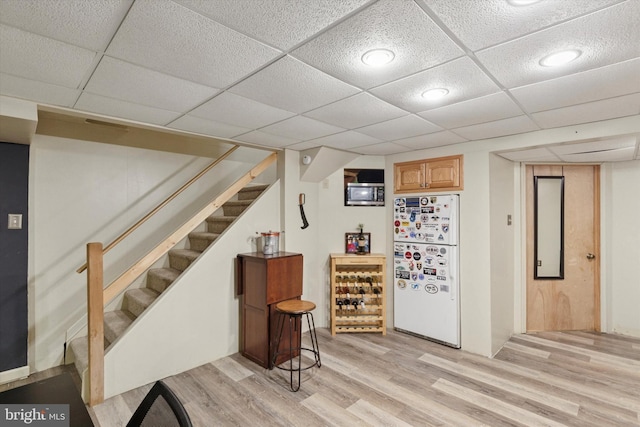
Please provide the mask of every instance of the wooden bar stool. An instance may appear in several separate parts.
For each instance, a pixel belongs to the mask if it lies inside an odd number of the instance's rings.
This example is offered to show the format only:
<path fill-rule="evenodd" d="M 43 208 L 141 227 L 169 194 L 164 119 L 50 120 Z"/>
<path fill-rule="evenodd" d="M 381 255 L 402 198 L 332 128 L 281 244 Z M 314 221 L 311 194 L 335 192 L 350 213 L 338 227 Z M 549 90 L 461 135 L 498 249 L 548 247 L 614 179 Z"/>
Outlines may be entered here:
<path fill-rule="evenodd" d="M 290 371 L 290 386 L 292 391 L 296 392 L 300 389 L 301 371 L 310 369 L 315 366 L 321 367 L 320 356 L 314 320 L 311 311 L 315 309 L 316 305 L 310 301 L 300 300 L 287 300 L 276 304 L 276 310 L 279 314 L 278 326 L 276 329 L 276 335 L 275 349 L 271 365 L 283 370 Z M 312 348 L 303 347 L 301 339 L 302 325 L 301 320 L 303 315 L 306 317 L 310 335 Z M 289 347 L 279 352 L 280 343 L 284 329 L 285 317 L 289 322 Z M 312 352 L 314 356 L 314 363 L 305 367 L 302 366 L 302 354 L 303 350 Z M 287 368 L 285 361 L 280 367 L 276 363 L 278 355 L 288 353 L 289 357 L 289 365 Z M 294 367 L 293 361 L 297 353 L 298 361 L 297 367 Z M 294 372 L 298 372 L 297 385 L 294 381 Z M 296 336 L 296 341 L 294 341 L 294 329 Z"/>

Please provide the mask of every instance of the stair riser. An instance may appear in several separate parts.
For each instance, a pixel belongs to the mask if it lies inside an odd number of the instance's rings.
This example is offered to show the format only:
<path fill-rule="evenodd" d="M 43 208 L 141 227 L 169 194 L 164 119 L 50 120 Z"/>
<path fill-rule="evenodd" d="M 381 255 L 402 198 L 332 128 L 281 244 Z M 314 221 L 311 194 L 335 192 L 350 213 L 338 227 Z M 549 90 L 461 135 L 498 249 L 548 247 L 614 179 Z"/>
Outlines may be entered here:
<path fill-rule="evenodd" d="M 238 193 L 238 200 L 249 200 L 257 198 L 263 191 L 263 189 L 259 189 L 261 190 L 246 191 L 242 191 Z"/>
<path fill-rule="evenodd" d="M 198 251 L 204 251 L 215 239 L 211 240 L 207 239 L 191 238 L 189 239 L 190 243 L 190 249 L 192 249 Z"/>
<path fill-rule="evenodd" d="M 246 206 L 227 206 L 223 205 L 222 208 L 223 208 L 223 212 L 225 216 L 238 216 L 248 207 Z"/>
<path fill-rule="evenodd" d="M 212 219 L 208 219 L 207 222 L 207 231 L 213 233 L 222 233 L 231 223 L 232 222 L 219 220 Z"/>
<path fill-rule="evenodd" d="M 173 282 L 170 280 L 161 278 L 147 274 L 147 281 L 146 285 L 147 287 L 156 291 L 160 293 L 164 292 L 164 290 Z"/>
<path fill-rule="evenodd" d="M 170 267 L 180 271 L 185 271 L 194 260 L 192 259 L 181 256 L 177 256 L 172 254 L 169 254 Z"/>

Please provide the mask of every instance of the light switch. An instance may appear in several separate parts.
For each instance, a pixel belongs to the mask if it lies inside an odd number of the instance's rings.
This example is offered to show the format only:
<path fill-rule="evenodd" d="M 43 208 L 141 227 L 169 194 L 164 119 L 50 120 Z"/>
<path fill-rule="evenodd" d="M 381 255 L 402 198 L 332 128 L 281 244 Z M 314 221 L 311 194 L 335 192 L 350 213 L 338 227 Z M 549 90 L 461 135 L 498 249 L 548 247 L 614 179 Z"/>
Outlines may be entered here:
<path fill-rule="evenodd" d="M 22 214 L 8 214 L 8 229 L 22 229 Z"/>

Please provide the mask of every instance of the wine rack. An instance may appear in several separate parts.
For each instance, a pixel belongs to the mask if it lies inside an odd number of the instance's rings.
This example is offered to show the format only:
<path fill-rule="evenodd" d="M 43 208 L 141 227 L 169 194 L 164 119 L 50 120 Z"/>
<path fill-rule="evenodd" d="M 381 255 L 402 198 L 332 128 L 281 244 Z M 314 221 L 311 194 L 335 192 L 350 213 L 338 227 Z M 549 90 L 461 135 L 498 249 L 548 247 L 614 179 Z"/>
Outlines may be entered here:
<path fill-rule="evenodd" d="M 331 274 L 331 335 L 338 333 L 379 332 L 386 336 L 386 289 L 385 285 L 386 273 L 386 265 L 385 256 L 381 254 L 360 255 L 350 254 L 330 254 Z"/>

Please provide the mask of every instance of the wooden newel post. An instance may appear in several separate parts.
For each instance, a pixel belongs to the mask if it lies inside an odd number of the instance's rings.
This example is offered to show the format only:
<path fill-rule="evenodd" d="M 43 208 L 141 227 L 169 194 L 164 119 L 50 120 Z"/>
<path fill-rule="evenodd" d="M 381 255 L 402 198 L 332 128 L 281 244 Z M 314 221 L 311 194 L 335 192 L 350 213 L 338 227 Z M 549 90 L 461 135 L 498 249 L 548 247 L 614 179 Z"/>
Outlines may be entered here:
<path fill-rule="evenodd" d="M 89 387 L 89 405 L 92 406 L 103 402 L 104 398 L 104 321 L 103 292 L 103 248 L 102 243 L 87 243 L 87 294 L 88 316 L 88 365 Z"/>

